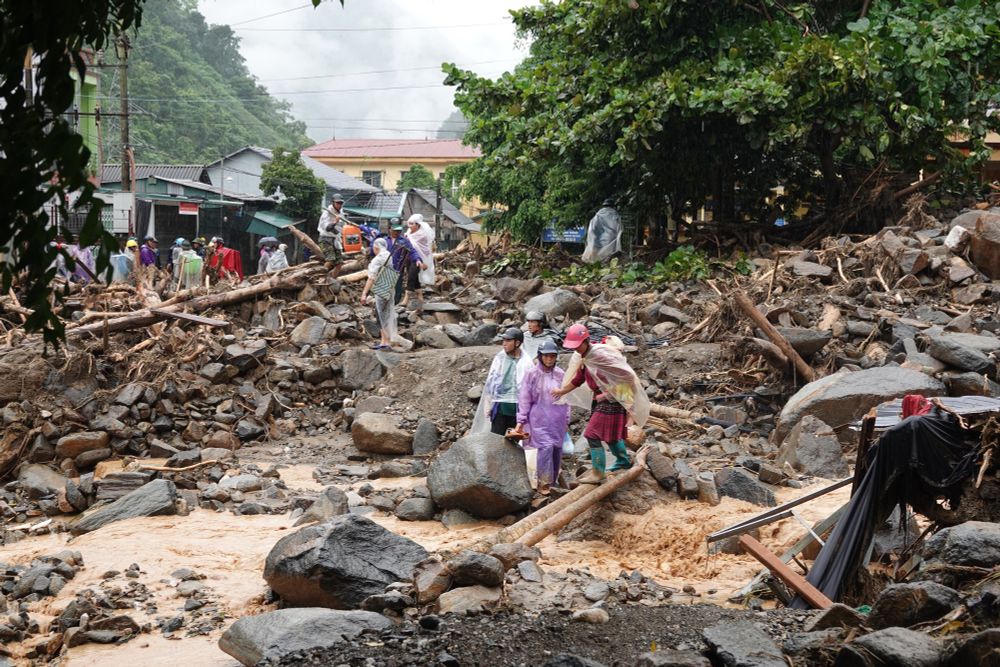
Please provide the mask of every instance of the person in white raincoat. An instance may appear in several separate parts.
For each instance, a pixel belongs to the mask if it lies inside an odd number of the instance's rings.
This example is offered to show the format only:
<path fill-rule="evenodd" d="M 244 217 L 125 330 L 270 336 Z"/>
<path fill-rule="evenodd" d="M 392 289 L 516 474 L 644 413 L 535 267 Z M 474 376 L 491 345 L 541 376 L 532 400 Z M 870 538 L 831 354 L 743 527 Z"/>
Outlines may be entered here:
<path fill-rule="evenodd" d="M 287 244 L 282 243 L 272 252 L 268 260 L 266 268 L 266 273 L 273 273 L 289 267 L 286 251 L 287 249 Z"/>
<path fill-rule="evenodd" d="M 582 483 L 600 483 L 605 477 L 605 451 L 601 442 L 607 443 L 616 460 L 610 471 L 627 469 L 632 466 L 625 443 L 628 433 L 629 420 L 641 428 L 649 418 L 650 404 L 640 381 L 618 348 L 609 344 L 590 344 L 588 328 L 581 324 L 574 324 L 568 329 L 563 347 L 577 351 L 565 377 L 567 381 L 561 388 L 553 391 L 552 396 L 557 399 L 565 397 L 565 402 L 578 407 L 592 409 L 584 435 L 589 444 L 592 470 L 578 480 Z"/>
<path fill-rule="evenodd" d="M 191 241 L 183 240 L 178 248 L 180 248 L 173 268 L 175 273 L 179 278 L 179 289 L 192 289 L 200 286 L 202 277 L 203 260 L 192 248 Z"/>
<path fill-rule="evenodd" d="M 433 287 L 436 278 L 433 251 L 434 232 L 431 226 L 426 222 L 421 214 L 413 214 L 407 221 L 408 229 L 406 236 L 419 258 L 417 265 L 419 272 L 417 276 L 418 285 L 414 286 L 410 280 L 407 286 L 409 290 L 416 291 L 422 286 Z"/>
<path fill-rule="evenodd" d="M 480 401 L 475 414 L 470 432 L 474 434 L 488 431 L 502 436 L 517 425 L 517 400 L 523 378 L 534 362 L 522 351 L 523 334 L 519 329 L 512 327 L 505 331 L 502 337 L 503 349 L 495 355 L 485 381 Z"/>
<path fill-rule="evenodd" d="M 614 200 L 610 198 L 604 200 L 602 206 L 589 222 L 587 233 L 587 240 L 584 252 L 581 257 L 582 261 L 586 263 L 602 262 L 621 251 L 621 243 L 622 227 L 620 215 L 614 207 Z"/>

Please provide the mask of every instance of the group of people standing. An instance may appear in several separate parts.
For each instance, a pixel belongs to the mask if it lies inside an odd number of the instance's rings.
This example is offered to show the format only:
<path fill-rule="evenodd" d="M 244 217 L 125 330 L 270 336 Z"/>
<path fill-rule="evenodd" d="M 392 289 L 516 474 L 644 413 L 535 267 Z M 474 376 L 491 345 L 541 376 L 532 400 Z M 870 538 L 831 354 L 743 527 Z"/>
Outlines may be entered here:
<path fill-rule="evenodd" d="M 561 347 L 573 353 L 567 372 L 558 366 L 559 347 L 554 332 L 546 331 L 542 313 L 529 312 L 527 316 L 527 335 L 519 328 L 511 327 L 502 334 L 503 349 L 493 359 L 472 426 L 472 432 L 491 432 L 521 441 L 523 448 L 536 451 L 536 476 L 538 493 L 545 495 L 558 483 L 563 452 L 574 449 L 569 433 L 571 406 L 590 409 L 590 416 L 583 434 L 589 446 L 591 469 L 578 479 L 579 483 L 601 483 L 607 473 L 630 468 L 632 464 L 626 445 L 629 425 L 644 426 L 649 414 L 649 403 L 638 377 L 625 359 L 621 341 L 614 337 L 592 344 L 588 329 L 580 323 L 568 328 Z M 616 459 L 611 467 L 607 468 L 604 442 Z"/>

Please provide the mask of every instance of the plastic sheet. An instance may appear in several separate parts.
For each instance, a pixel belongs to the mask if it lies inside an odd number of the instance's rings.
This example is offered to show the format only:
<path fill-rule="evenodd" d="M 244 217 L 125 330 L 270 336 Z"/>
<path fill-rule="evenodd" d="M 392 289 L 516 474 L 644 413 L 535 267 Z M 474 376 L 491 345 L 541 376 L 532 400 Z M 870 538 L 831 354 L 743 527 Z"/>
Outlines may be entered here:
<path fill-rule="evenodd" d="M 613 207 L 605 206 L 600 209 L 589 222 L 585 249 L 581 259 L 587 263 L 601 262 L 613 256 L 621 251 L 621 243 L 622 227 L 620 214 Z"/>
<path fill-rule="evenodd" d="M 286 252 L 287 245 L 281 244 L 278 248 L 274 250 L 268 260 L 266 269 L 268 273 L 273 273 L 289 267 Z"/>
<path fill-rule="evenodd" d="M 594 378 L 601 391 L 623 406 L 632 418 L 633 423 L 641 427 L 645 425 L 649 417 L 650 403 L 641 382 L 620 351 L 610 344 L 592 344 L 586 357 L 582 357 L 575 352 L 565 375 L 570 380 L 574 377 L 581 364 L 587 369 Z M 592 408 L 593 394 L 585 383 L 564 396 L 561 401 L 588 411 Z"/>
<path fill-rule="evenodd" d="M 494 403 L 498 400 L 505 399 L 511 402 L 517 402 L 517 390 L 521 386 L 525 373 L 530 369 L 533 362 L 523 353 L 517 360 L 512 360 L 502 349 L 495 355 L 484 383 L 482 394 L 473 419 L 470 433 L 481 433 L 490 431 Z M 504 375 L 507 371 L 509 363 L 515 363 L 515 390 L 508 395 L 500 396 L 500 388 Z"/>
<path fill-rule="evenodd" d="M 436 279 L 433 251 L 434 230 L 421 216 L 418 222 L 418 229 L 414 232 L 407 232 L 406 236 L 426 267 L 417 274 L 420 284 L 426 286 L 433 286 Z"/>
<path fill-rule="evenodd" d="M 109 258 L 109 262 L 112 268 L 112 275 L 111 282 L 126 282 L 130 280 L 134 269 L 134 257 L 128 253 L 114 253 Z"/>
<path fill-rule="evenodd" d="M 179 271 L 179 285 L 180 289 L 191 289 L 200 286 L 202 277 L 203 259 L 193 250 L 182 250 L 178 256 L 175 271 Z"/>

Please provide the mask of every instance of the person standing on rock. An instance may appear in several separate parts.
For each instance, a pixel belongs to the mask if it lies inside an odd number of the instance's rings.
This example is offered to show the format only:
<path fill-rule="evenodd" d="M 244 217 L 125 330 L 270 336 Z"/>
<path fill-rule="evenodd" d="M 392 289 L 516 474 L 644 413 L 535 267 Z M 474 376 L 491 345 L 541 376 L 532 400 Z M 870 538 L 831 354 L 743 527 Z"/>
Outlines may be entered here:
<path fill-rule="evenodd" d="M 541 311 L 528 311 L 526 315 L 526 326 L 527 330 L 524 336 L 523 350 L 529 359 L 535 359 L 541 346 L 547 341 L 551 341 L 555 342 L 554 332 L 546 330 L 546 325 L 545 316 Z"/>
<path fill-rule="evenodd" d="M 324 259 L 332 270 L 331 278 L 338 278 L 344 259 L 343 236 L 343 226 L 348 221 L 342 212 L 344 199 L 342 195 L 336 193 L 332 202 L 323 212 L 318 223 L 319 245 L 324 254 Z"/>
<path fill-rule="evenodd" d="M 629 469 L 632 465 L 625 443 L 630 420 L 642 428 L 649 417 L 649 401 L 635 371 L 631 368 L 620 350 L 607 343 L 590 344 L 588 328 L 581 324 L 574 324 L 567 331 L 563 344 L 564 348 L 576 351 L 579 356 L 578 369 L 569 382 L 550 393 L 555 400 L 565 396 L 567 403 L 583 408 L 590 407 L 591 413 L 584 435 L 589 444 L 592 470 L 578 480 L 582 483 L 601 483 L 606 476 L 606 457 L 602 442 L 607 443 L 616 459 L 610 471 Z M 571 362 L 570 368 L 577 367 Z"/>
<path fill-rule="evenodd" d="M 556 485 L 561 466 L 562 447 L 568 428 L 571 410 L 569 405 L 556 403 L 552 393 L 563 385 L 565 371 L 557 366 L 558 348 L 553 341 L 548 339 L 541 343 L 537 353 L 537 362 L 524 376 L 518 395 L 517 410 L 517 424 L 512 435 L 527 436 L 527 441 L 521 444 L 526 449 L 535 449 L 537 453 L 537 489 L 539 494 L 548 496 L 551 486 Z"/>
<path fill-rule="evenodd" d="M 486 379 L 478 408 L 472 424 L 472 433 L 489 431 L 502 436 L 517 425 L 517 402 L 522 380 L 531 363 L 522 352 L 523 334 L 516 326 L 506 330 L 502 336 L 503 349 L 495 355 Z"/>

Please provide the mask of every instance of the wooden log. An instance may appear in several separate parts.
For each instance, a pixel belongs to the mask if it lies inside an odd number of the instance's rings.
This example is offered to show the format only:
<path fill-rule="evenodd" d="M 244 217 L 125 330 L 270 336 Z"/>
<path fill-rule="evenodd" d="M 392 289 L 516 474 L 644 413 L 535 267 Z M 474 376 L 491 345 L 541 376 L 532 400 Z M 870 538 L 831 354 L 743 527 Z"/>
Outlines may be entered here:
<path fill-rule="evenodd" d="M 758 541 L 745 534 L 740 536 L 739 543 L 745 550 L 765 566 L 775 575 L 791 587 L 814 608 L 821 609 L 826 609 L 832 606 L 833 602 L 798 573 L 792 570 L 774 554 Z"/>
<path fill-rule="evenodd" d="M 737 304 L 783 353 L 786 357 L 792 361 L 799 375 L 807 382 L 813 382 L 816 378 L 815 371 L 802 358 L 788 342 L 756 307 L 742 291 L 734 291 L 734 297 Z"/>
<path fill-rule="evenodd" d="M 601 485 L 586 495 L 565 507 L 549 518 L 533 528 L 516 540 L 519 543 L 532 546 L 569 524 L 572 520 L 601 500 L 633 481 L 646 471 L 645 464 L 646 451 L 640 451 L 632 468 L 619 474 L 610 477 Z"/>
<path fill-rule="evenodd" d="M 666 418 L 675 418 L 689 420 L 697 420 L 705 417 L 702 413 L 664 406 L 654 404 L 650 404 L 650 414 L 657 417 Z"/>
<path fill-rule="evenodd" d="M 568 493 L 510 526 L 500 529 L 497 533 L 481 539 L 466 548 L 471 550 L 485 552 L 497 544 L 514 542 L 528 531 L 540 524 L 564 508 L 598 488 L 593 485 L 579 485 Z"/>
<path fill-rule="evenodd" d="M 316 257 L 321 258 L 325 255 L 319 245 L 309 236 L 292 225 L 287 228 L 295 237 L 313 252 Z"/>
<path fill-rule="evenodd" d="M 273 291 L 287 289 L 301 289 L 312 270 L 306 271 L 281 274 L 252 286 L 214 294 L 209 294 L 164 307 L 157 307 L 158 313 L 148 308 L 100 323 L 87 325 L 66 331 L 68 335 L 96 334 L 106 327 L 108 332 L 114 332 L 152 325 L 165 319 L 173 312 L 177 312 L 186 307 L 193 311 L 203 311 L 211 308 L 232 305 Z"/>

